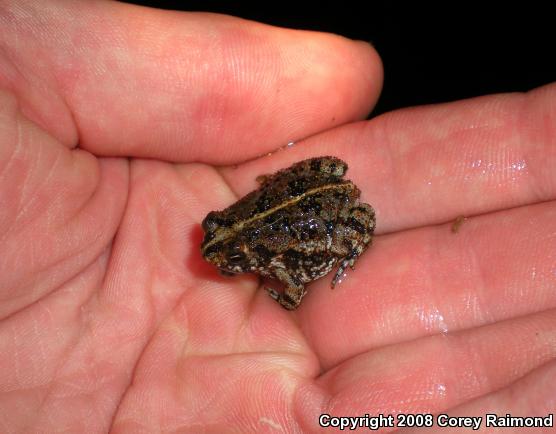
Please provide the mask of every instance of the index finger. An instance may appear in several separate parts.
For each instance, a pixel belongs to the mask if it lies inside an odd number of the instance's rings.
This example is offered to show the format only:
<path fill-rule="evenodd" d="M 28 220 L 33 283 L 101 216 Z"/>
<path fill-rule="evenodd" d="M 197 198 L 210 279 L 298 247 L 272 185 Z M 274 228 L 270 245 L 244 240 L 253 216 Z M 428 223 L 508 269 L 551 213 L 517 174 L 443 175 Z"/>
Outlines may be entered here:
<path fill-rule="evenodd" d="M 556 161 L 556 140 L 554 100 L 556 96 L 556 83 L 522 94 L 499 94 L 432 106 L 404 109 L 389 113 L 365 122 L 354 123 L 324 132 L 282 152 L 235 167 L 224 168 L 219 171 L 239 197 L 257 187 L 255 179 L 258 175 L 273 172 L 305 158 L 327 155 L 337 156 L 346 161 L 349 167 L 346 178 L 352 180 L 362 191 L 361 199 L 371 204 L 377 213 L 377 233 L 395 232 L 421 226 L 439 224 L 453 221 L 459 216 L 471 216 L 554 199 L 556 195 L 556 173 L 553 169 Z"/>

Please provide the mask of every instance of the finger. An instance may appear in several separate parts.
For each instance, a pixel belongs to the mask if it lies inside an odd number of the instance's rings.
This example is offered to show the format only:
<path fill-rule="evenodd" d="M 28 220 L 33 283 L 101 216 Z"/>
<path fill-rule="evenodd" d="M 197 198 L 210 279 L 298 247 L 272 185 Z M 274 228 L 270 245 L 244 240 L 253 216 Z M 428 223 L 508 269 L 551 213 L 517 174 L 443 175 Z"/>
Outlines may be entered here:
<path fill-rule="evenodd" d="M 0 129 L 2 133 L 0 151 L 0 196 L 2 200 L 0 221 L 0 319 L 39 299 L 71 278 L 94 261 L 111 241 L 123 211 L 127 190 L 127 166 L 125 162 L 111 159 L 97 160 L 84 151 L 67 149 L 19 113 L 19 108 L 14 98 L 4 93 L 0 93 Z"/>
<path fill-rule="evenodd" d="M 332 415 L 363 415 L 373 408 L 373 414 L 424 413 L 437 413 L 505 387 L 542 365 L 556 359 L 556 348 L 554 344 L 556 324 L 556 312 L 554 310 L 458 333 L 435 336 L 363 354 L 340 365 L 323 375 L 314 386 L 307 386 L 296 394 L 296 406 L 308 410 L 303 416 L 306 424 L 318 419 L 318 415 L 324 413 Z"/>
<path fill-rule="evenodd" d="M 348 358 L 371 349 L 434 334 L 450 332 L 484 325 L 545 310 L 556 307 L 556 273 L 554 257 L 556 250 L 556 206 L 550 202 L 482 216 L 467 220 L 456 235 L 450 231 L 450 225 L 428 227 L 379 238 L 369 251 L 359 259 L 355 271 L 350 271 L 343 283 L 331 291 L 328 277 L 313 284 L 300 309 L 300 318 L 304 332 L 325 366 L 332 366 Z"/>
<path fill-rule="evenodd" d="M 68 145 L 78 145 L 98 155 L 148 157 L 183 161 L 200 160 L 215 163 L 230 163 L 255 157 L 287 143 L 333 126 L 364 117 L 377 99 L 382 79 L 381 63 L 376 53 L 369 45 L 326 34 L 282 29 L 221 15 L 163 11 L 113 2 L 42 2 L 23 5 L 24 13 L 4 12 L 3 50 L 11 61 L 10 87 L 16 90 L 26 105 L 26 114 Z"/>
<path fill-rule="evenodd" d="M 239 196 L 256 187 L 255 177 L 262 173 L 269 173 L 305 158 L 324 155 L 336 155 L 350 165 L 346 178 L 353 180 L 362 189 L 362 199 L 374 207 L 377 214 L 377 234 L 450 221 L 461 215 L 471 216 L 496 210 L 556 199 L 556 110 L 553 102 L 556 98 L 556 83 L 525 94 L 495 95 L 447 104 L 396 111 L 369 121 L 344 126 L 315 136 L 282 152 L 236 167 L 227 168 L 221 172 Z"/>
<path fill-rule="evenodd" d="M 530 421 L 535 418 L 535 423 L 542 423 L 542 425 L 534 425 L 535 432 L 546 433 L 554 433 L 554 404 L 556 385 L 556 361 L 552 360 L 507 387 L 449 410 L 449 414 L 453 424 L 457 417 L 460 421 L 467 416 L 481 417 L 479 429 L 473 432 L 489 432 L 498 427 L 503 427 L 503 433 L 522 433 L 524 430 L 522 425 L 510 425 L 511 421 L 506 418 L 507 415 L 526 418 Z M 442 433 L 460 433 L 462 428 L 447 428 L 443 425 Z M 411 430 L 407 432 L 421 432 L 421 429 Z M 444 418 L 441 423 L 446 423 Z"/>

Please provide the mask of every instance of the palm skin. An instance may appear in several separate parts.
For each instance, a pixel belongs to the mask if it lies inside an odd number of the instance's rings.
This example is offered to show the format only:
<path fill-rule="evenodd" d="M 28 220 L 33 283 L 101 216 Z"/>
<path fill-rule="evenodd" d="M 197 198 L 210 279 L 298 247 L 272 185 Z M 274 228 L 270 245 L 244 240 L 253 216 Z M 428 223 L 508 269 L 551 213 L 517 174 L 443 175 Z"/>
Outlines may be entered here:
<path fill-rule="evenodd" d="M 551 85 L 524 95 L 498 95 L 438 106 L 409 109 L 361 122 L 381 89 L 381 63 L 372 48 L 334 36 L 273 28 L 228 17 L 155 11 L 117 3 L 61 2 L 32 4 L 1 2 L 0 22 L 11 31 L 2 33 L 0 184 L 0 290 L 0 346 L 0 424 L 3 432 L 106 432 L 315 432 L 321 412 L 339 416 L 412 413 L 547 415 L 556 403 L 556 202 L 556 104 L 556 87 Z M 300 308 L 292 313 L 282 309 L 260 288 L 256 276 L 223 277 L 200 257 L 201 221 L 209 210 L 222 209 L 256 186 L 255 177 L 316 155 L 337 155 L 351 165 L 348 174 L 377 212 L 377 237 L 345 280 L 331 291 L 330 275 L 312 284 Z M 258 158 L 292 140 L 306 138 L 291 148 Z M 449 228 L 460 214 L 469 217 L 455 234 Z"/>

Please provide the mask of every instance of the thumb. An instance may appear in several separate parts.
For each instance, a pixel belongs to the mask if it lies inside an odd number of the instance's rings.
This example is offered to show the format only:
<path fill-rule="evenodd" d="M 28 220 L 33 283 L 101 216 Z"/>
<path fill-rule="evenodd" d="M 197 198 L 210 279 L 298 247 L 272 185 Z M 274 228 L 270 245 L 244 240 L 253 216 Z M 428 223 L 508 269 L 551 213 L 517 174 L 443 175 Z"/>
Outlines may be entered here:
<path fill-rule="evenodd" d="M 45 2 L 24 4 L 25 14 L 3 11 L 3 50 L 19 72 L 12 77 L 12 87 L 25 96 L 23 100 L 32 119 L 66 144 L 79 146 L 97 155 L 158 158 L 174 161 L 200 161 L 223 164 L 245 160 L 331 127 L 365 117 L 376 101 L 382 84 L 382 67 L 377 54 L 369 45 L 329 34 L 283 29 L 222 15 L 163 11 L 115 2 Z"/>

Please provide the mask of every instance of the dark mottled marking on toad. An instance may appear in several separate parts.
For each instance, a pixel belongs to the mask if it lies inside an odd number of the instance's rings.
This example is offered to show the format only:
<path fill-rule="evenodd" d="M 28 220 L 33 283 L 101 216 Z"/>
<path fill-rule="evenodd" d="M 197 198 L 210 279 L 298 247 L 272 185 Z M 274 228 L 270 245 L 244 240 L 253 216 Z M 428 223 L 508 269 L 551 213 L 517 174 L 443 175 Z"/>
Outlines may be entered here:
<path fill-rule="evenodd" d="M 201 252 L 205 259 L 216 266 L 225 274 L 251 272 L 262 276 L 277 279 L 286 286 L 282 293 L 268 288 L 269 294 L 285 308 L 291 310 L 297 308 L 306 292 L 305 284 L 328 274 L 334 267 L 339 266 L 330 285 L 334 287 L 348 265 L 352 268 L 358 258 L 371 243 L 376 223 L 374 210 L 370 205 L 359 202 L 360 191 L 351 181 L 343 179 L 348 165 L 338 158 L 328 156 L 304 160 L 274 174 L 256 177 L 261 186 L 224 210 L 210 212 L 202 222 L 205 236 L 201 246 Z"/>

